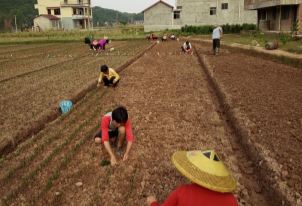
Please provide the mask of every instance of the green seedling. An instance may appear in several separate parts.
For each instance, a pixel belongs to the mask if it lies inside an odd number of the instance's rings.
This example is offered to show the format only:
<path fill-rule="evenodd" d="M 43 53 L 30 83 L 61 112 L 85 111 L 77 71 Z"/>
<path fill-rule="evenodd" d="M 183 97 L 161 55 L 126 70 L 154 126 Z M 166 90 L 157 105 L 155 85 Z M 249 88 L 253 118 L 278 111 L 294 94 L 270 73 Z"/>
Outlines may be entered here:
<path fill-rule="evenodd" d="M 103 160 L 101 163 L 102 168 L 103 167 L 106 166 L 110 164 L 110 161 L 106 160 Z"/>
<path fill-rule="evenodd" d="M 95 155 L 95 151 L 92 152 L 92 157 L 96 156 Z"/>

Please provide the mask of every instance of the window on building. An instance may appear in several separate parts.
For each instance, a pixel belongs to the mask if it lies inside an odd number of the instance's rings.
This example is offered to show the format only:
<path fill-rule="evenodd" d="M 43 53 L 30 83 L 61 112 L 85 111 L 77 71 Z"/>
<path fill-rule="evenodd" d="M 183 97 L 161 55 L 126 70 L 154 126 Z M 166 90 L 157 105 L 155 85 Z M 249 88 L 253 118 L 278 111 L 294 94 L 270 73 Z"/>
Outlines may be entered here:
<path fill-rule="evenodd" d="M 275 20 L 276 20 L 277 14 L 277 7 L 273 7 L 272 10 L 272 19 Z"/>
<path fill-rule="evenodd" d="M 90 6 L 90 0 L 87 0 L 87 2 Z"/>
<path fill-rule="evenodd" d="M 56 21 L 52 21 L 52 27 L 56 27 Z"/>
<path fill-rule="evenodd" d="M 83 15 L 84 14 L 84 10 L 83 9 L 79 9 L 79 15 Z"/>
<path fill-rule="evenodd" d="M 290 7 L 291 6 L 282 6 L 281 9 L 281 19 L 289 19 Z"/>
<path fill-rule="evenodd" d="M 267 16 L 266 9 L 262 9 L 261 11 L 261 15 L 260 19 L 262 20 L 266 20 L 267 18 Z"/>
<path fill-rule="evenodd" d="M 177 6 L 177 9 L 182 9 L 182 6 Z"/>
<path fill-rule="evenodd" d="M 68 0 L 64 0 L 64 4 L 67 4 L 68 2 Z"/>
<path fill-rule="evenodd" d="M 82 0 L 78 0 L 78 4 L 82 4 Z"/>
<path fill-rule="evenodd" d="M 60 15 L 60 9 L 54 9 L 54 14 L 56 15 Z"/>
<path fill-rule="evenodd" d="M 210 15 L 216 15 L 216 7 L 210 7 Z"/>
<path fill-rule="evenodd" d="M 51 14 L 51 9 L 46 9 L 48 10 L 48 14 Z"/>
<path fill-rule="evenodd" d="M 180 11 L 174 11 L 174 19 L 180 19 Z"/>
<path fill-rule="evenodd" d="M 77 9 L 74 8 L 73 10 L 73 14 L 75 14 L 76 16 L 77 12 Z"/>
<path fill-rule="evenodd" d="M 223 10 L 227 10 L 228 8 L 228 3 L 222 3 L 222 5 L 221 9 Z"/>

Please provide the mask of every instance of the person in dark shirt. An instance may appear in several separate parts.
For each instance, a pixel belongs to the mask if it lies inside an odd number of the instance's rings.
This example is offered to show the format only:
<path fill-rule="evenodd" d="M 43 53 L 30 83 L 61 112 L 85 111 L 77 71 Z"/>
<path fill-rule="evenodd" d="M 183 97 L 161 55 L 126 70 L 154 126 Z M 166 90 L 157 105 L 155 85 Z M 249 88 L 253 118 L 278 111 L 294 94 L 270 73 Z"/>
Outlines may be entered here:
<path fill-rule="evenodd" d="M 85 39 L 84 43 L 87 45 L 88 44 L 89 45 L 91 50 L 93 49 L 93 45 L 91 43 L 90 39 L 89 39 L 85 37 Z"/>

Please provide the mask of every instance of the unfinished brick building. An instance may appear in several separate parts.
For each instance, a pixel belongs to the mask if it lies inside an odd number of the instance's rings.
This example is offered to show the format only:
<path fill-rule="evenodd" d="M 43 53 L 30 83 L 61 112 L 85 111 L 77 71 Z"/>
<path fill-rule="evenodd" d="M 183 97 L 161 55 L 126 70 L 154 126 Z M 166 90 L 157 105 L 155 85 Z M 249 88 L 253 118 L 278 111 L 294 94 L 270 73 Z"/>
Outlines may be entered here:
<path fill-rule="evenodd" d="M 258 17 L 257 22 L 258 26 L 263 30 L 284 31 L 291 31 L 292 26 L 296 19 L 299 19 L 299 29 L 298 34 L 301 34 L 302 30 L 302 0 L 244 0 L 244 8 L 247 10 L 257 10 Z"/>

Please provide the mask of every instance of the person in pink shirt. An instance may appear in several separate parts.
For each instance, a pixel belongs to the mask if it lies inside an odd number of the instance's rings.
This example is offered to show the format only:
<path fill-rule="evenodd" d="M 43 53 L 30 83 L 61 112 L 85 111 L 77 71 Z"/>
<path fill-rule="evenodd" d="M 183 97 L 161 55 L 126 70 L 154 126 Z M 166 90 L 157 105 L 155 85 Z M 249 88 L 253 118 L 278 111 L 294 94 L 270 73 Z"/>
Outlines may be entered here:
<path fill-rule="evenodd" d="M 102 50 L 100 51 L 104 51 L 105 49 L 105 45 L 111 41 L 108 39 L 102 39 L 99 41 L 100 47 L 98 47 Z"/>
<path fill-rule="evenodd" d="M 236 190 L 236 182 L 225 166 L 213 150 L 207 150 L 203 151 L 180 151 L 173 154 L 172 161 L 176 168 L 185 176 L 191 180 L 194 184 L 186 185 L 187 184 L 182 185 L 173 191 L 163 204 L 158 203 L 155 197 L 151 196 L 147 198 L 146 202 L 147 206 L 238 206 L 238 203 L 232 192 Z"/>
<path fill-rule="evenodd" d="M 102 118 L 101 125 L 101 131 L 94 136 L 95 143 L 98 144 L 104 143 L 106 149 L 110 156 L 111 160 L 111 165 L 117 164 L 116 158 L 111 148 L 116 147 L 115 154 L 119 154 L 123 152 L 123 143 L 127 138 L 127 144 L 126 151 L 123 157 L 123 161 L 128 161 L 130 152 L 134 140 L 129 119 L 128 118 L 128 114 L 126 108 L 121 106 L 108 113 Z"/>

